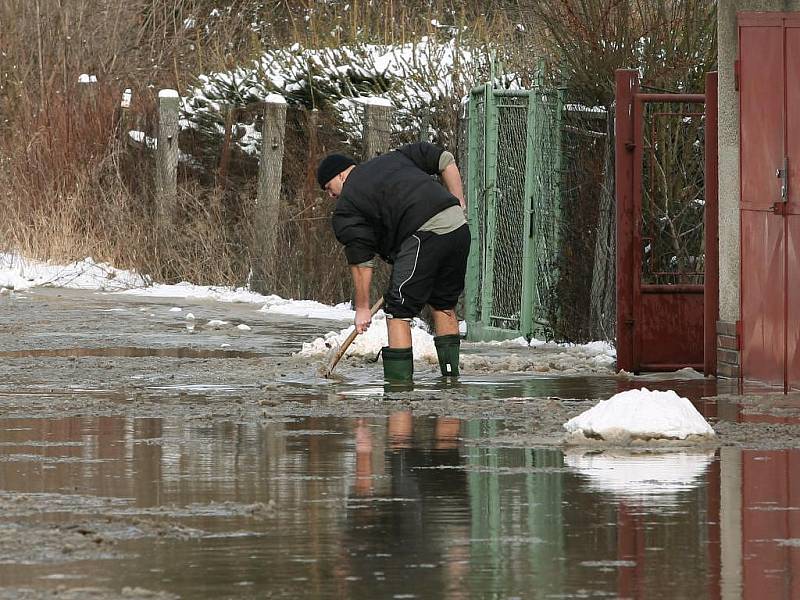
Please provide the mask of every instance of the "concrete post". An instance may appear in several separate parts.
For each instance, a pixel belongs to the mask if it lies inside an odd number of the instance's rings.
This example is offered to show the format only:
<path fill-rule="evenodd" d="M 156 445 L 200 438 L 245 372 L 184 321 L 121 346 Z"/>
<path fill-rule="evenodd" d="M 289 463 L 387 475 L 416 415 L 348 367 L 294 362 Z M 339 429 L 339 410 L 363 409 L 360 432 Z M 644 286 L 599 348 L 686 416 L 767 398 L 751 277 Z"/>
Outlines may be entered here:
<path fill-rule="evenodd" d="M 88 99 L 88 103 L 90 104 L 92 109 L 96 109 L 97 97 L 97 79 L 95 75 L 81 74 L 78 80 L 79 88 L 84 99 Z"/>
<path fill-rule="evenodd" d="M 156 158 L 156 187 L 157 219 L 159 224 L 167 224 L 171 222 L 175 214 L 177 199 L 178 130 L 179 110 L 180 99 L 177 91 L 169 89 L 159 91 L 159 115 L 158 138 Z"/>
<path fill-rule="evenodd" d="M 122 139 L 127 143 L 129 136 L 129 132 L 131 128 L 130 119 L 130 110 L 132 99 L 132 91 L 130 88 L 126 88 L 122 94 L 120 102 L 119 124 L 118 129 Z"/>
<path fill-rule="evenodd" d="M 382 98 L 361 99 L 364 107 L 363 131 L 364 160 L 368 160 L 389 151 L 390 147 L 391 122 L 392 106 L 390 100 Z"/>
<path fill-rule="evenodd" d="M 254 219 L 254 246 L 251 251 L 252 276 L 250 285 L 253 290 L 262 293 L 266 292 L 265 277 L 267 269 L 274 269 L 278 260 L 277 227 L 281 211 L 280 200 L 287 106 L 285 99 L 280 95 L 272 94 L 265 99 L 264 118 L 259 169 L 258 188 Z"/>

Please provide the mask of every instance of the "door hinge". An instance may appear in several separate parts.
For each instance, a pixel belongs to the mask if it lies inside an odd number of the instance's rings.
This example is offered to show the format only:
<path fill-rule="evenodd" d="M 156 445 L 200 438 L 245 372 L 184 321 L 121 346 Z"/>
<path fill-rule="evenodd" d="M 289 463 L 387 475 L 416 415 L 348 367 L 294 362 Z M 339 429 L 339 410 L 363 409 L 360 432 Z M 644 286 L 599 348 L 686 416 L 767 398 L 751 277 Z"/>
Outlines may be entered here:
<path fill-rule="evenodd" d="M 740 87 L 740 60 L 736 59 L 734 62 L 734 83 L 735 91 L 739 91 Z"/>

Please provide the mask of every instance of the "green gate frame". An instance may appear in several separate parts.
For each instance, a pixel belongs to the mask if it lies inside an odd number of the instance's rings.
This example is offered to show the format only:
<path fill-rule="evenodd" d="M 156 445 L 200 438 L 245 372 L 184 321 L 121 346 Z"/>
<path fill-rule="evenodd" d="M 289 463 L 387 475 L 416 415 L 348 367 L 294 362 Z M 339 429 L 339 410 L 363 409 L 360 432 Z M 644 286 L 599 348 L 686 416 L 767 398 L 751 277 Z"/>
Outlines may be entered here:
<path fill-rule="evenodd" d="M 543 295 L 548 291 L 538 287 L 542 247 L 537 243 L 534 219 L 537 213 L 549 201 L 557 247 L 557 223 L 560 204 L 561 126 L 564 103 L 564 89 L 547 90 L 539 75 L 533 90 L 511 90 L 494 88 L 488 83 L 473 89 L 470 93 L 468 107 L 468 143 L 466 189 L 468 219 L 470 224 L 472 240 L 465 285 L 465 309 L 467 324 L 467 339 L 474 341 L 506 340 L 522 336 L 530 340 L 538 330 L 548 329 Z M 492 314 L 496 287 L 503 284 L 494 273 L 496 242 L 498 235 L 498 213 L 504 208 L 498 198 L 498 163 L 500 152 L 525 152 L 524 215 L 522 246 L 522 284 L 519 315 L 517 319 Z M 506 98 L 524 99 L 526 114 L 525 148 L 499 148 L 499 104 Z M 549 141 L 555 151 L 548 161 L 542 160 L 542 147 Z M 544 186 L 555 178 L 554 193 L 548 196 Z M 498 321 L 507 325 L 516 321 L 516 326 L 499 326 Z M 485 215 L 479 214 L 483 206 Z"/>

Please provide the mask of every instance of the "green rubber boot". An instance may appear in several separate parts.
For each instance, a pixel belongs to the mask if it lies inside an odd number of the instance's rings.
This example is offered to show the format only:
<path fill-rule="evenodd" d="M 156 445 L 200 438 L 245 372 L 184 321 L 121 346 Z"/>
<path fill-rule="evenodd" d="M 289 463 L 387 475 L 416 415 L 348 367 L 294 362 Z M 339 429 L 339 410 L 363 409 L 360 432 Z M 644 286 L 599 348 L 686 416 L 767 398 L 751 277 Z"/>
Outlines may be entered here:
<path fill-rule="evenodd" d="M 460 335 L 456 334 L 439 336 L 434 337 L 434 342 L 436 349 L 442 376 L 448 376 L 457 377 L 459 373 Z"/>
<path fill-rule="evenodd" d="M 409 382 L 413 380 L 413 355 L 412 348 L 391 348 L 387 346 L 382 348 L 384 375 L 384 379 L 389 382 Z"/>

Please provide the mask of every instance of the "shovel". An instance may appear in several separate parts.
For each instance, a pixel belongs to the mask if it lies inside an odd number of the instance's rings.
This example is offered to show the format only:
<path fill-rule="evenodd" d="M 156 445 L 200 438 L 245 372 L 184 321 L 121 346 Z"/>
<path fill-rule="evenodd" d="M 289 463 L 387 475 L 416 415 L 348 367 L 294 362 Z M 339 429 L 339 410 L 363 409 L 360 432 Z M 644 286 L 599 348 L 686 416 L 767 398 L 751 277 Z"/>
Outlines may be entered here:
<path fill-rule="evenodd" d="M 328 364 L 322 373 L 323 377 L 328 378 L 332 377 L 333 370 L 336 366 L 347 350 L 358 334 L 357 330 L 354 326 L 353 331 L 348 336 L 341 345 Z M 370 309 L 370 315 L 372 318 L 383 305 L 383 299 L 381 296 Z"/>

